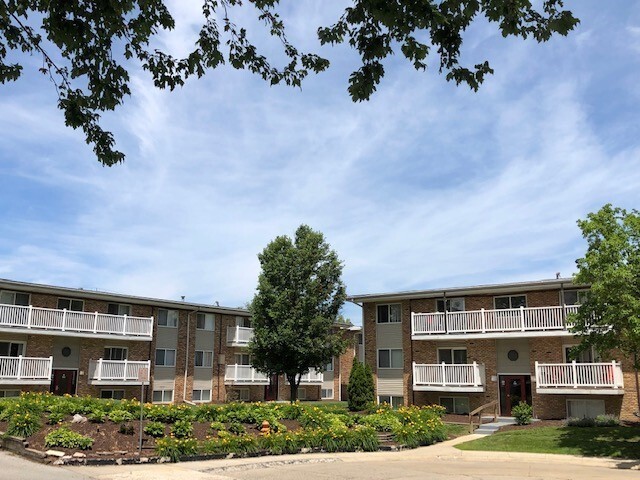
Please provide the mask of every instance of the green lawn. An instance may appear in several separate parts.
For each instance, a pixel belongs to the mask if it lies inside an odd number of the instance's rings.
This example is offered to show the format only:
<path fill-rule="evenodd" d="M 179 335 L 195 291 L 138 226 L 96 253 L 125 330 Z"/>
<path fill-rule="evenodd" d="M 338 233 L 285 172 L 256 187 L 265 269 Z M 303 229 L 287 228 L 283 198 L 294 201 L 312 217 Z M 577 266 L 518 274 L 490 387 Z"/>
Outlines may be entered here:
<path fill-rule="evenodd" d="M 469 434 L 469 426 L 465 424 L 457 424 L 445 423 L 445 427 L 447 432 L 447 438 L 453 438 Z"/>
<path fill-rule="evenodd" d="M 566 454 L 593 457 L 608 457 L 630 459 L 640 459 L 640 427 L 594 427 L 590 428 L 568 427 L 539 427 L 534 428 L 501 432 L 457 445 L 456 448 L 464 450 L 499 451 L 562 454 Z"/>

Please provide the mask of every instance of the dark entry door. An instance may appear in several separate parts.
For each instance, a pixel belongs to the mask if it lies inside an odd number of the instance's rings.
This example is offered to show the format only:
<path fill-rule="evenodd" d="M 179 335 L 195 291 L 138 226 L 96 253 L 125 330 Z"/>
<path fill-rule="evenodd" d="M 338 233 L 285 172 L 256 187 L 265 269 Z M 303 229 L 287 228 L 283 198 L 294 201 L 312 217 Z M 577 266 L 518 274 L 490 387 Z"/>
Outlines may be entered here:
<path fill-rule="evenodd" d="M 68 394 L 73 396 L 76 392 L 76 384 L 77 370 L 67 370 L 55 369 L 52 373 L 52 381 L 51 390 L 54 395 L 63 395 Z"/>
<path fill-rule="evenodd" d="M 265 400 L 269 401 L 273 401 L 277 400 L 278 390 L 278 376 L 273 374 L 270 378 L 270 384 L 265 387 Z"/>
<path fill-rule="evenodd" d="M 503 395 L 502 416 L 511 416 L 511 409 L 522 401 L 527 402 L 528 398 L 526 385 L 527 376 L 521 375 L 515 375 L 513 376 L 506 376 L 502 377 L 504 383 L 501 382 L 501 387 Z"/>

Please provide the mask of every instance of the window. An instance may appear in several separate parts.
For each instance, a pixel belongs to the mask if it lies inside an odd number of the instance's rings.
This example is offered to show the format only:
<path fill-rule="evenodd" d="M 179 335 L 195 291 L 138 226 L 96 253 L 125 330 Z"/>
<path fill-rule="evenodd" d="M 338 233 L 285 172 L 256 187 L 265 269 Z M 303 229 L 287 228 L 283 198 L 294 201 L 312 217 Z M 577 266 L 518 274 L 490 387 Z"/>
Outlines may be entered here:
<path fill-rule="evenodd" d="M 236 390 L 237 395 L 239 400 L 242 401 L 249 401 L 250 399 L 250 390 L 247 388 L 242 388 L 244 389 L 240 389 Z"/>
<path fill-rule="evenodd" d="M 171 403 L 173 400 L 173 390 L 154 390 L 152 394 L 152 399 L 153 403 Z"/>
<path fill-rule="evenodd" d="M 247 317 L 237 316 L 235 318 L 236 325 L 237 327 L 250 328 L 252 327 L 250 318 Z"/>
<path fill-rule="evenodd" d="M 9 291 L 0 291 L 0 303 L 5 304 L 23 306 L 28 306 L 30 302 L 30 295 L 26 293 L 17 292 Z"/>
<path fill-rule="evenodd" d="M 18 390 L 0 390 L 0 398 L 19 397 L 20 395 L 20 391 Z"/>
<path fill-rule="evenodd" d="M 356 336 L 357 340 L 357 344 L 359 345 L 363 345 L 363 335 L 362 333 L 358 333 Z"/>
<path fill-rule="evenodd" d="M 576 363 L 592 363 L 601 361 L 600 357 L 592 346 L 588 349 L 581 351 L 575 359 Z M 570 357 L 570 353 L 572 348 L 577 345 L 563 345 L 564 352 L 564 356 L 566 363 L 571 363 L 574 359 Z"/>
<path fill-rule="evenodd" d="M 251 365 L 250 356 L 249 354 L 243 353 L 238 353 L 234 355 L 235 360 L 235 364 L 240 365 Z"/>
<path fill-rule="evenodd" d="M 0 356 L 17 357 L 24 354 L 24 343 L 20 342 L 6 342 L 2 341 L 4 342 L 0 342 Z"/>
<path fill-rule="evenodd" d="M 128 348 L 124 347 L 105 347 L 103 359 L 106 360 L 123 360 L 127 359 Z"/>
<path fill-rule="evenodd" d="M 589 290 L 565 290 L 563 297 L 563 305 L 580 305 L 584 303 L 589 293 Z"/>
<path fill-rule="evenodd" d="M 302 387 L 299 387 L 298 390 L 298 394 L 297 396 L 299 400 L 306 400 L 307 398 L 307 393 L 306 388 Z"/>
<path fill-rule="evenodd" d="M 390 305 L 377 305 L 377 323 L 401 323 L 401 304 L 392 304 Z"/>
<path fill-rule="evenodd" d="M 109 303 L 108 306 L 107 313 L 111 315 L 130 315 L 131 309 L 131 305 L 113 303 Z"/>
<path fill-rule="evenodd" d="M 177 310 L 158 309 L 158 326 L 171 327 L 176 328 L 178 325 L 178 320 L 179 314 Z"/>
<path fill-rule="evenodd" d="M 515 295 L 517 296 L 512 296 L 494 297 L 494 303 L 496 309 L 513 309 L 527 306 L 526 299 L 526 295 Z"/>
<path fill-rule="evenodd" d="M 467 352 L 466 348 L 438 348 L 438 362 L 448 364 L 467 364 Z"/>
<path fill-rule="evenodd" d="M 156 349 L 155 362 L 156 366 L 168 366 L 172 367 L 175 366 L 175 357 L 176 353 L 175 349 Z"/>
<path fill-rule="evenodd" d="M 403 397 L 401 396 L 380 395 L 379 397 L 378 395 L 378 402 L 379 404 L 384 403 L 390 404 L 393 408 L 397 408 L 404 405 Z"/>
<path fill-rule="evenodd" d="M 203 351 L 195 350 L 195 367 L 212 367 L 213 363 L 213 351 Z"/>
<path fill-rule="evenodd" d="M 197 313 L 196 328 L 201 330 L 205 330 L 214 331 L 214 323 L 215 317 L 213 313 Z"/>
<path fill-rule="evenodd" d="M 461 297 L 459 298 L 450 298 L 446 299 L 446 312 L 459 312 L 465 310 L 465 299 Z M 445 298 L 441 299 L 436 299 L 436 312 L 445 312 Z"/>
<path fill-rule="evenodd" d="M 211 400 L 211 390 L 209 389 L 203 390 L 197 389 L 199 390 L 193 390 L 192 399 L 195 402 L 210 402 Z"/>
<path fill-rule="evenodd" d="M 332 372 L 334 369 L 334 359 L 332 358 L 330 362 L 325 365 L 324 370 L 324 371 L 328 372 Z"/>
<path fill-rule="evenodd" d="M 468 397 L 441 397 L 439 402 L 441 406 L 445 407 L 447 413 L 458 414 L 469 414 L 469 401 Z"/>
<path fill-rule="evenodd" d="M 71 311 L 84 311 L 84 301 L 82 300 L 66 298 L 58 298 L 58 306 L 57 308 L 62 310 L 65 309 Z"/>
<path fill-rule="evenodd" d="M 605 415 L 605 404 L 604 400 L 578 399 L 567 399 L 567 418 L 594 418 L 600 415 Z"/>
<path fill-rule="evenodd" d="M 403 353 L 402 349 L 378 349 L 378 368 L 392 368 L 403 369 Z"/>
<path fill-rule="evenodd" d="M 328 389 L 322 388 L 321 391 L 321 399 L 333 399 L 334 397 L 334 390 L 331 388 L 326 388 Z"/>
<path fill-rule="evenodd" d="M 100 394 L 100 398 L 105 399 L 109 399 L 120 400 L 124 399 L 125 390 L 101 390 Z"/>

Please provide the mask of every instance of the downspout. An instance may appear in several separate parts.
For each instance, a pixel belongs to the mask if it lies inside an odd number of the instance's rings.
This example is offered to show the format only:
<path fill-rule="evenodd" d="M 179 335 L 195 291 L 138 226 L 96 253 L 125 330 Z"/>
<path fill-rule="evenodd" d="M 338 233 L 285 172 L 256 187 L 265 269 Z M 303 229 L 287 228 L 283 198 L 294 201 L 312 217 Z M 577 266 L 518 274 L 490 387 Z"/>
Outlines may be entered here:
<path fill-rule="evenodd" d="M 219 361 L 222 350 L 222 332 L 223 328 L 222 315 L 220 315 L 220 319 L 219 338 L 218 346 L 219 346 L 217 359 L 216 363 L 217 373 L 217 400 L 220 401 L 220 397 L 221 375 L 220 371 L 221 365 L 220 361 Z M 215 315 L 214 317 L 214 330 L 215 328 Z M 226 358 L 225 361 L 226 363 Z"/>
<path fill-rule="evenodd" d="M 186 341 L 185 362 L 184 376 L 183 387 L 183 402 L 187 402 L 186 398 L 187 390 L 188 367 L 189 363 L 190 326 L 190 321 L 191 315 L 200 311 L 197 309 L 188 313 L 187 318 L 187 337 Z"/>
<path fill-rule="evenodd" d="M 152 340 L 149 344 L 149 354 L 148 358 L 152 360 L 153 370 L 154 375 L 155 373 L 155 355 L 151 355 L 155 353 L 153 349 L 154 344 L 157 338 L 157 328 L 154 324 L 153 329 Z M 149 387 L 146 391 L 146 399 L 141 399 L 142 402 L 149 402 L 152 394 L 151 390 L 153 385 L 151 381 L 152 373 L 150 370 L 149 375 Z M 154 317 L 154 322 L 156 321 L 158 317 L 156 308 L 156 315 L 154 316 L 154 308 L 152 305 L 151 310 L 151 316 Z M 149 369 L 151 370 L 151 364 Z"/>

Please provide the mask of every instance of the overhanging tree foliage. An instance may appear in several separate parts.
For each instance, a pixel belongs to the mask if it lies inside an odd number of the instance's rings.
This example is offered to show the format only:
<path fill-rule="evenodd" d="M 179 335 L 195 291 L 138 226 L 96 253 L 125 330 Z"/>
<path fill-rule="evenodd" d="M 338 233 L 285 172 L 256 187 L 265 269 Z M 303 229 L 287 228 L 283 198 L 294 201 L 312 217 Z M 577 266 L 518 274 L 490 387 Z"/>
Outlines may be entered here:
<path fill-rule="evenodd" d="M 174 29 L 174 20 L 162 0 L 9 0 L 0 2 L 0 83 L 15 81 L 23 74 L 23 62 L 18 60 L 22 53 L 42 56 L 40 71 L 51 79 L 57 91 L 59 108 L 64 112 L 66 126 L 81 128 L 101 164 L 110 166 L 124 160 L 124 154 L 116 150 L 114 136 L 100 126 L 100 113 L 115 109 L 129 93 L 130 70 L 140 65 L 150 73 L 156 87 L 174 89 L 193 76 L 200 77 L 207 71 L 226 63 L 237 69 L 247 69 L 272 84 L 283 83 L 297 87 L 310 72 L 321 72 L 328 67 L 329 61 L 314 54 L 300 52 L 287 38 L 283 21 L 276 11 L 280 0 L 253 0 L 243 4 L 242 0 L 202 0 L 203 21 L 192 51 L 183 58 L 177 58 L 150 45 L 158 31 Z M 486 75 L 493 72 L 487 61 L 468 67 L 459 64 L 464 32 L 479 16 L 495 23 L 503 36 L 532 37 L 539 42 L 546 41 L 554 34 L 566 35 L 579 23 L 570 11 L 563 10 L 563 0 L 544 0 L 537 9 L 527 0 L 355 0 L 333 26 L 318 28 L 317 35 L 321 44 L 349 44 L 361 56 L 361 65 L 350 75 L 348 91 L 354 101 L 368 100 L 384 75 L 383 60 L 397 50 L 417 69 L 426 70 L 429 55 L 437 57 L 440 73 L 446 73 L 446 78 L 477 90 Z M 238 26 L 233 19 L 237 7 L 247 8 L 248 3 L 269 34 L 282 43 L 283 67 L 274 66 L 249 39 L 246 29 Z"/>
<path fill-rule="evenodd" d="M 253 367 L 268 375 L 284 375 L 290 385 L 291 401 L 295 401 L 302 375 L 313 369 L 321 370 L 334 357 L 344 352 L 347 344 L 335 324 L 339 311 L 345 300 L 345 287 L 341 280 L 342 266 L 336 253 L 324 239 L 322 233 L 314 231 L 305 224 L 296 229 L 294 241 L 286 236 L 280 236 L 268 244 L 259 256 L 261 267 L 257 290 L 250 306 L 254 335 L 249 347 Z"/>
<path fill-rule="evenodd" d="M 575 277 L 575 282 L 581 284 L 589 284 L 591 287 L 586 299 L 572 319 L 574 326 L 573 330 L 583 339 L 578 350 L 583 350 L 592 346 L 602 352 L 618 350 L 632 360 L 635 371 L 636 389 L 638 396 L 638 408 L 640 412 L 640 385 L 638 377 L 640 366 L 640 212 L 634 210 L 630 212 L 607 204 L 596 213 L 590 213 L 586 219 L 577 222 L 588 245 L 586 255 L 576 261 L 579 270 Z"/>

